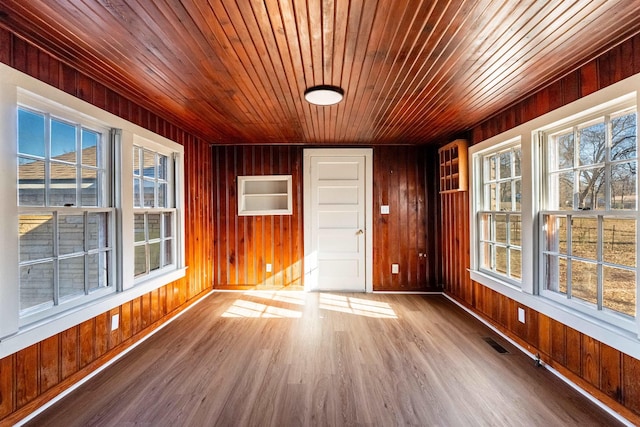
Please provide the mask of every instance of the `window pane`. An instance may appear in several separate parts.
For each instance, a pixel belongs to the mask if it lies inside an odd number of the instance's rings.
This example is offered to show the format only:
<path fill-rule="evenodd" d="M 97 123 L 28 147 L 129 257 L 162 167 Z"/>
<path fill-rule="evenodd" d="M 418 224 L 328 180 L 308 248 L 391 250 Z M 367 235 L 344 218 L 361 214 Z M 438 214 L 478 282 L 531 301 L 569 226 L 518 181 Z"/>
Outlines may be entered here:
<path fill-rule="evenodd" d="M 134 217 L 134 242 L 140 242 L 145 241 L 146 237 L 145 230 L 145 214 L 135 214 Z"/>
<path fill-rule="evenodd" d="M 515 211 L 521 211 L 521 180 L 517 179 L 519 180 L 515 180 L 514 184 L 515 190 L 514 199 L 515 197 Z"/>
<path fill-rule="evenodd" d="M 84 251 L 84 215 L 58 215 L 58 232 L 59 238 L 58 243 L 60 256 Z"/>
<path fill-rule="evenodd" d="M 20 260 L 21 262 L 41 259 L 53 256 L 54 239 L 53 214 L 42 214 L 40 215 L 20 215 L 19 220 L 19 230 Z"/>
<path fill-rule="evenodd" d="M 88 255 L 87 259 L 88 263 L 88 287 L 90 291 L 106 287 L 108 286 L 108 263 L 107 259 L 108 254 L 105 252 L 100 252 L 100 253 Z"/>
<path fill-rule="evenodd" d="M 99 193 L 99 178 L 98 171 L 94 169 L 88 169 L 82 168 L 82 186 L 81 190 L 82 200 L 82 206 L 91 207 L 98 207 L 99 205 L 98 197 Z"/>
<path fill-rule="evenodd" d="M 605 218 L 603 224 L 603 259 L 605 262 L 633 267 L 636 267 L 636 220 L 632 219 L 612 218 Z"/>
<path fill-rule="evenodd" d="M 149 248 L 150 271 L 153 271 L 159 269 L 161 264 L 160 262 L 161 254 L 160 255 L 161 245 L 159 241 L 155 243 L 148 244 Z"/>
<path fill-rule="evenodd" d="M 489 270 L 493 269 L 493 245 L 489 243 L 483 243 L 481 246 L 481 254 L 480 259 L 481 263 L 481 267 Z"/>
<path fill-rule="evenodd" d="M 496 272 L 507 275 L 507 250 L 505 247 L 497 246 L 495 248 L 495 268 Z"/>
<path fill-rule="evenodd" d="M 551 174 L 549 177 L 549 194 L 548 209 L 553 210 L 573 210 L 574 186 L 574 172 L 565 172 L 563 173 Z"/>
<path fill-rule="evenodd" d="M 556 170 L 568 168 L 572 168 L 574 164 L 574 136 L 573 131 L 558 135 L 553 137 L 550 149 L 550 170 Z"/>
<path fill-rule="evenodd" d="M 54 159 L 72 163 L 76 163 L 76 153 L 77 149 L 76 144 L 76 127 L 72 125 L 56 120 L 51 120 L 51 158 Z"/>
<path fill-rule="evenodd" d="M 18 109 L 18 153 L 45 158 L 45 119 L 44 115 L 31 112 L 23 109 Z"/>
<path fill-rule="evenodd" d="M 155 207 L 155 184 L 153 181 L 143 180 L 144 192 L 144 207 Z"/>
<path fill-rule="evenodd" d="M 24 310 L 44 303 L 49 303 L 53 305 L 54 292 L 53 277 L 54 273 L 53 262 L 46 262 L 46 263 L 24 266 L 20 267 L 20 310 Z"/>
<path fill-rule="evenodd" d="M 521 279 L 521 251 L 516 249 L 511 248 L 509 251 L 510 261 L 510 275 L 515 278 Z"/>
<path fill-rule="evenodd" d="M 492 240 L 492 232 L 491 234 L 492 226 L 491 228 L 492 223 L 492 219 L 493 215 L 486 213 L 481 215 L 481 228 L 480 232 L 481 234 L 480 238 L 485 241 Z"/>
<path fill-rule="evenodd" d="M 88 249 L 91 250 L 101 248 L 107 248 L 109 243 L 108 228 L 108 213 L 88 213 L 88 228 L 87 232 L 88 236 Z"/>
<path fill-rule="evenodd" d="M 134 246 L 134 263 L 135 261 L 134 271 L 136 276 L 147 273 L 146 266 L 146 258 L 147 260 L 146 251 L 146 245 Z"/>
<path fill-rule="evenodd" d="M 571 260 L 572 275 L 571 296 L 574 298 L 578 298 L 597 305 L 597 266 L 595 263 L 583 262 L 575 260 Z"/>
<path fill-rule="evenodd" d="M 19 202 L 19 206 L 45 206 L 45 162 L 40 160 L 34 160 L 18 157 L 18 180 Z"/>
<path fill-rule="evenodd" d="M 513 149 L 513 158 L 514 170 L 515 176 L 521 176 L 521 149 L 522 148 L 518 147 Z"/>
<path fill-rule="evenodd" d="M 51 184 L 49 206 L 76 206 L 76 167 L 55 162 L 51 162 Z"/>
<path fill-rule="evenodd" d="M 492 181 L 496 180 L 497 178 L 497 161 L 496 156 L 490 156 L 488 160 L 489 165 L 488 168 L 488 179 Z"/>
<path fill-rule="evenodd" d="M 96 167 L 100 164 L 99 159 L 99 154 L 98 150 L 99 144 L 100 134 L 96 132 L 82 128 L 82 152 L 81 154 L 82 158 L 81 163 L 84 165 Z"/>
<path fill-rule="evenodd" d="M 168 161 L 167 156 L 162 155 L 158 155 L 159 159 L 158 170 L 158 179 L 161 180 L 167 180 L 167 166 L 168 164 L 167 159 Z"/>
<path fill-rule="evenodd" d="M 512 245 L 521 246 L 521 215 L 510 215 L 509 223 L 510 235 L 510 242 L 508 242 Z"/>
<path fill-rule="evenodd" d="M 502 179 L 511 177 L 511 152 L 509 151 L 500 154 L 500 159 L 499 157 L 500 165 L 500 178 Z"/>
<path fill-rule="evenodd" d="M 502 214 L 495 214 L 495 236 L 494 241 L 506 244 L 507 242 L 507 222 L 506 215 Z"/>
<path fill-rule="evenodd" d="M 133 150 L 133 172 L 134 176 L 141 176 L 140 164 L 141 158 L 141 149 L 138 147 L 134 147 Z"/>
<path fill-rule="evenodd" d="M 165 183 L 160 183 L 158 186 L 158 206 L 156 207 L 164 208 L 168 207 L 167 202 L 167 184 Z"/>
<path fill-rule="evenodd" d="M 567 253 L 567 218 L 562 216 L 545 215 L 546 237 L 545 241 L 546 245 L 544 250 L 552 252 Z"/>
<path fill-rule="evenodd" d="M 495 184 L 490 184 L 488 187 L 488 210 L 495 211 L 499 210 L 498 209 L 498 204 L 497 185 Z"/>
<path fill-rule="evenodd" d="M 133 179 L 134 207 L 141 207 L 141 187 L 142 183 L 140 179 L 139 178 L 135 178 Z"/>
<path fill-rule="evenodd" d="M 612 130 L 611 157 L 612 161 L 624 159 L 632 159 L 637 157 L 637 146 L 636 123 L 636 112 L 617 117 L 611 120 Z"/>
<path fill-rule="evenodd" d="M 604 167 L 584 170 L 581 170 L 579 174 L 578 207 L 582 209 L 603 209 L 605 206 L 605 184 Z"/>
<path fill-rule="evenodd" d="M 164 241 L 164 261 L 163 266 L 166 266 L 172 264 L 173 260 L 172 253 L 173 241 L 174 240 L 170 239 Z"/>
<path fill-rule="evenodd" d="M 163 214 L 164 222 L 164 236 L 165 238 L 174 236 L 173 235 L 173 218 L 172 220 L 173 214 L 171 213 L 165 213 Z"/>
<path fill-rule="evenodd" d="M 597 241 L 598 237 L 597 224 L 598 223 L 596 218 L 582 218 L 572 217 L 572 255 L 593 260 L 597 260 Z"/>
<path fill-rule="evenodd" d="M 545 281 L 544 285 L 545 289 L 563 294 L 567 294 L 567 266 L 566 259 L 555 255 L 544 255 L 545 271 Z"/>
<path fill-rule="evenodd" d="M 76 295 L 82 295 L 85 293 L 84 288 L 85 277 L 84 276 L 84 256 L 65 259 L 61 259 L 59 262 L 59 287 L 60 297 L 63 298 Z"/>
<path fill-rule="evenodd" d="M 147 214 L 148 239 L 159 239 L 161 236 L 161 224 L 160 220 L 161 214 Z"/>
<path fill-rule="evenodd" d="M 604 123 L 597 123 L 579 130 L 579 136 L 580 140 L 579 145 L 579 155 L 580 165 L 592 165 L 600 163 L 604 161 L 606 138 L 605 139 L 606 129 Z"/>
<path fill-rule="evenodd" d="M 611 198 L 611 209 L 637 209 L 637 162 L 633 162 L 617 164 L 611 166 L 611 186 L 610 190 Z"/>
<path fill-rule="evenodd" d="M 500 209 L 498 210 L 505 211 L 512 211 L 512 189 L 511 182 L 504 182 L 499 184 L 500 198 Z"/>
<path fill-rule="evenodd" d="M 634 271 L 613 268 L 604 266 L 604 273 L 603 306 L 610 309 L 635 317 L 636 313 L 636 275 Z"/>
<path fill-rule="evenodd" d="M 156 176 L 155 168 L 156 164 L 156 160 L 155 153 L 145 150 L 143 151 L 144 171 L 144 176 L 146 177 L 155 178 Z"/>

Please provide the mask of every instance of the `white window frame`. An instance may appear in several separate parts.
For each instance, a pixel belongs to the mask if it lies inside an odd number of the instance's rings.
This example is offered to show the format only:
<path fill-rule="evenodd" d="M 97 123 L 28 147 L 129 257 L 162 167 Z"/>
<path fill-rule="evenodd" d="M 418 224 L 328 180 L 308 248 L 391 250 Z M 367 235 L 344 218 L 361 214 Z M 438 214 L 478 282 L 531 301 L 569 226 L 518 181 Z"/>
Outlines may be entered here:
<path fill-rule="evenodd" d="M 474 153 L 472 158 L 474 174 L 474 182 L 478 183 L 474 199 L 476 206 L 474 215 L 478 236 L 474 253 L 476 256 L 475 261 L 478 271 L 519 288 L 522 280 L 510 275 L 511 271 L 509 257 L 505 261 L 507 266 L 508 274 L 503 274 L 497 271 L 494 266 L 488 269 L 483 266 L 482 258 L 486 256 L 482 248 L 484 242 L 489 243 L 493 248 L 494 253 L 496 247 L 504 247 L 507 252 L 512 246 L 508 243 L 512 240 L 509 236 L 510 232 L 509 221 L 506 222 L 507 244 L 498 243 L 494 238 L 483 239 L 482 226 L 482 214 L 488 214 L 492 215 L 503 214 L 507 216 L 516 215 L 521 217 L 521 211 L 511 210 L 505 211 L 493 210 L 487 206 L 489 197 L 487 190 L 487 183 L 502 184 L 507 182 L 512 186 L 515 181 L 514 176 L 514 164 L 510 163 L 511 177 L 492 180 L 488 178 L 487 158 L 496 155 L 512 151 L 515 147 L 520 148 L 520 138 L 515 138 Z M 492 230 L 490 234 L 495 236 L 495 224 L 493 220 L 490 224 Z M 520 252 L 522 258 L 522 246 L 514 246 Z M 512 187 L 512 203 L 516 196 Z M 522 179 L 520 174 L 520 181 L 522 186 Z"/>
<path fill-rule="evenodd" d="M 162 286 L 185 276 L 184 207 L 184 148 L 178 144 L 44 83 L 4 64 L 0 64 L 0 141 L 11 142 L 0 144 L 0 200 L 9 201 L 0 207 L 0 240 L 4 245 L 5 250 L 0 258 L 0 274 L 4 278 L 0 284 L 0 358 L 4 357 L 110 310 Z M 28 96 L 30 104 L 40 102 L 49 109 L 76 114 L 84 120 L 96 123 L 102 127 L 119 129 L 113 152 L 114 175 L 112 182 L 114 193 L 116 243 L 114 248 L 116 269 L 115 286 L 117 291 L 70 309 L 58 312 L 36 321 L 21 321 L 19 311 L 18 221 L 17 150 L 17 105 Z M 149 145 L 150 149 L 171 152 L 175 167 L 176 245 L 175 264 L 170 268 L 139 281 L 134 279 L 132 259 L 134 246 L 133 215 L 133 188 L 131 178 L 133 174 L 133 143 Z"/>
<path fill-rule="evenodd" d="M 110 286 L 96 290 L 87 295 L 73 297 L 47 308 L 33 307 L 25 310 L 20 316 L 19 323 L 21 327 L 66 311 L 73 308 L 87 304 L 117 290 L 116 276 L 117 266 L 114 243 L 116 239 L 114 232 L 116 224 L 116 210 L 112 195 L 111 177 L 118 171 L 111 171 L 111 176 L 102 177 L 108 182 L 102 184 L 103 197 L 108 201 L 104 207 L 72 207 L 47 205 L 39 206 L 22 205 L 18 207 L 18 215 L 31 214 L 53 213 L 54 220 L 59 215 L 78 215 L 86 213 L 106 213 L 110 216 L 108 232 L 108 238 L 110 243 L 109 262 L 111 269 L 109 276 Z M 29 92 L 19 89 L 18 94 L 17 106 L 29 111 L 43 113 L 51 118 L 76 124 L 101 133 L 103 141 L 102 151 L 101 155 L 104 159 L 104 169 L 109 170 L 112 164 L 110 141 L 110 129 L 100 122 L 78 112 L 47 101 Z M 63 257 L 59 257 L 54 254 L 53 259 L 60 261 Z M 59 234 L 54 230 L 54 240 Z M 80 193 L 75 196 L 80 198 Z"/>
<path fill-rule="evenodd" d="M 619 321 L 601 318 L 577 309 L 552 298 L 547 298 L 541 290 L 539 277 L 541 257 L 538 253 L 540 234 L 538 223 L 539 202 L 543 188 L 541 184 L 542 172 L 539 167 L 542 153 L 539 139 L 541 131 L 562 126 L 567 126 L 579 119 L 591 116 L 597 112 L 628 102 L 637 106 L 640 105 L 640 74 L 637 74 L 493 137 L 469 147 L 470 207 L 470 248 L 471 256 L 470 275 L 471 279 L 539 312 L 635 358 L 640 358 L 640 296 L 636 297 L 636 317 L 630 325 L 623 320 Z M 483 151 L 495 149 L 509 141 L 514 141 L 519 138 L 522 151 L 522 196 L 521 201 L 522 223 L 522 282 L 520 287 L 478 269 L 478 230 L 476 216 L 480 195 L 477 188 L 479 183 L 477 158 Z"/>

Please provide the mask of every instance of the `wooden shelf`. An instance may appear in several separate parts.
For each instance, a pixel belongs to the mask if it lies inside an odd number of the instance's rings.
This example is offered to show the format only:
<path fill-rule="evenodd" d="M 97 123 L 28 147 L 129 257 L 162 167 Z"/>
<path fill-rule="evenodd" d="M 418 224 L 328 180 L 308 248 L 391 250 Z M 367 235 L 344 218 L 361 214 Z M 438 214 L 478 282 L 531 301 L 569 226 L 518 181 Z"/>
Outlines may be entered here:
<path fill-rule="evenodd" d="M 458 139 L 442 147 L 438 150 L 439 156 L 439 163 L 440 171 L 439 175 L 440 181 L 440 193 L 444 193 L 462 191 L 467 191 L 468 187 L 468 183 L 467 172 L 468 168 L 467 159 L 467 152 L 468 144 L 466 140 Z"/>
<path fill-rule="evenodd" d="M 237 186 L 238 190 L 238 216 L 263 215 L 292 215 L 292 175 L 263 175 L 261 176 L 238 176 Z"/>

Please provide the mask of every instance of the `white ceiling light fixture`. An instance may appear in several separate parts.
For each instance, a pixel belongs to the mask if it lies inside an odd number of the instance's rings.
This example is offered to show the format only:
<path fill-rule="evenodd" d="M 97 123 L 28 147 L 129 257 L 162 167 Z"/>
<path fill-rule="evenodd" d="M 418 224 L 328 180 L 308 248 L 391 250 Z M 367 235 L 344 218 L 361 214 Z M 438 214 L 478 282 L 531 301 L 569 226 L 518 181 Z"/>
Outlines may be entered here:
<path fill-rule="evenodd" d="M 339 103 L 344 98 L 344 90 L 339 87 L 327 85 L 318 85 L 307 89 L 304 94 L 305 100 L 313 105 L 326 106 L 333 105 Z"/>

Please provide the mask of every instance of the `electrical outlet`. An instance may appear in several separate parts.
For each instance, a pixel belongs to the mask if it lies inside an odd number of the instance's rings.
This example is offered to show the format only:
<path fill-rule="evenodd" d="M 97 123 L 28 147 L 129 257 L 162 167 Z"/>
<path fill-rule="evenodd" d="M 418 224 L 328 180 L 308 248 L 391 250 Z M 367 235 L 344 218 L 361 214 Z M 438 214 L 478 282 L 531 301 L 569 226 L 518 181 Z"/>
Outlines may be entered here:
<path fill-rule="evenodd" d="M 116 314 L 112 316 L 111 321 L 111 331 L 117 330 L 119 326 L 119 314 Z"/>
<path fill-rule="evenodd" d="M 392 274 L 398 274 L 399 272 L 399 265 L 397 264 L 392 264 L 391 269 Z"/>
<path fill-rule="evenodd" d="M 381 205 L 381 214 L 388 214 L 390 213 L 389 206 L 387 205 Z"/>
<path fill-rule="evenodd" d="M 518 321 L 522 323 L 526 323 L 525 315 L 525 311 L 523 308 L 519 307 L 518 308 Z"/>
<path fill-rule="evenodd" d="M 266 272 L 272 272 L 272 264 L 268 263 L 266 265 Z"/>

